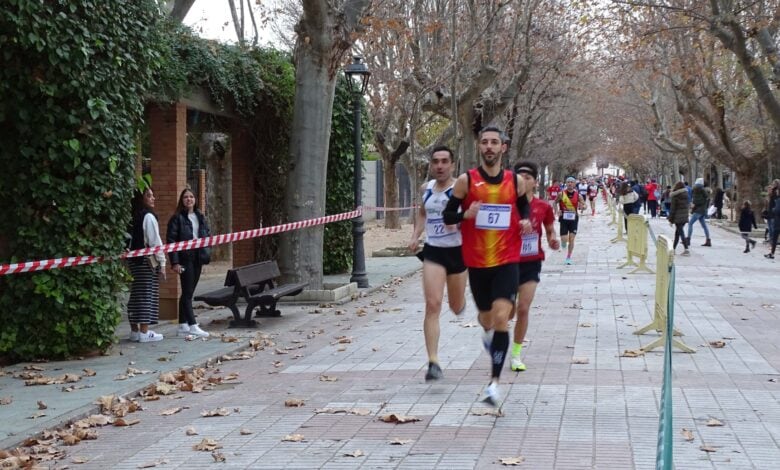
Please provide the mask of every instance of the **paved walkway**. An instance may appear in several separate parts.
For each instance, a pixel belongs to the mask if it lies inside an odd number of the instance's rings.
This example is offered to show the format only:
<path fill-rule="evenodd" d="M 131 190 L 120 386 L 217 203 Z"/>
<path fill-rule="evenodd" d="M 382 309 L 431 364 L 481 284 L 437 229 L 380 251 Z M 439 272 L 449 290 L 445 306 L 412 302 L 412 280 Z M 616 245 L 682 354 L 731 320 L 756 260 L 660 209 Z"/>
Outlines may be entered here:
<path fill-rule="evenodd" d="M 211 453 L 192 450 L 204 437 L 218 440 L 225 468 L 443 468 L 499 468 L 500 459 L 522 457 L 524 469 L 648 469 L 654 466 L 663 357 L 661 351 L 634 358 L 620 356 L 622 352 L 651 342 L 656 335 L 636 336 L 631 332 L 651 319 L 655 276 L 644 274 L 630 275 L 616 268 L 625 258 L 625 246 L 608 242 L 615 234 L 603 215 L 582 219 L 572 266 L 563 266 L 563 253 L 552 253 L 546 263 L 533 310 L 525 355 L 528 372 L 505 374 L 504 392 L 508 392 L 503 417 L 491 416 L 477 399 L 489 376 L 488 359 L 481 348 L 473 303 L 463 318 L 443 313 L 440 354 L 446 378 L 430 385 L 423 381 L 426 360 L 422 334 L 422 303 L 419 273 L 339 307 L 284 306 L 282 318 L 263 319 L 261 329 L 273 343 L 249 359 L 211 363 L 208 373 L 223 378 L 223 383 L 201 393 L 179 392 L 156 401 L 140 401 L 143 409 L 127 416 L 141 421 L 130 427 L 101 427 L 98 438 L 65 449 L 70 468 L 135 468 L 155 461 L 166 468 L 198 468 L 216 465 Z M 674 353 L 674 450 L 677 469 L 776 468 L 780 455 L 780 355 L 776 338 L 780 325 L 779 264 L 763 258 L 761 250 L 745 255 L 738 235 L 713 228 L 713 248 L 702 248 L 702 232 L 696 227 L 692 257 L 677 257 L 676 320 L 685 342 L 698 350 L 695 354 Z M 98 373 L 73 384 L 27 387 L 11 376 L 0 377 L 0 398 L 13 395 L 13 404 L 0 407 L 2 447 L 10 447 L 31 433 L 78 414 L 92 413 L 97 396 L 135 391 L 155 381 L 159 373 L 226 355 L 256 336 L 251 330 L 229 330 L 241 343 L 171 339 L 150 346 L 121 342 L 121 355 L 42 365 L 47 376 L 90 368 Z M 383 423 L 378 417 L 392 413 L 413 416 L 421 421 L 402 424 Z M 218 333 L 223 324 L 208 325 L 207 318 L 228 318 L 227 310 L 202 311 L 202 323 Z M 157 371 L 115 381 L 129 367 Z M 655 234 L 672 234 L 664 219 L 650 221 Z M 224 407 L 229 416 L 202 417 L 200 412 Z M 391 278 L 411 265 L 392 271 L 393 259 L 383 259 Z M 320 408 L 350 410 L 354 413 L 315 413 Z M 286 435 L 302 434 L 302 442 L 282 442 Z M 60 391 L 69 385 L 88 385 L 92 387 L 68 392 Z M 303 407 L 285 407 L 288 399 L 301 399 Z M 176 407 L 183 410 L 168 417 L 159 413 Z M 692 430 L 693 441 L 685 441 L 681 429 Z M 719 339 L 727 344 L 718 350 L 708 344 Z M 7 368 L 6 373 L 19 373 L 25 364 Z M 46 401 L 49 409 L 37 411 L 36 401 Z M 588 358 L 588 364 L 573 364 L 574 358 Z M 722 426 L 706 425 L 714 417 Z M 27 420 L 38 412 L 49 416 Z"/>

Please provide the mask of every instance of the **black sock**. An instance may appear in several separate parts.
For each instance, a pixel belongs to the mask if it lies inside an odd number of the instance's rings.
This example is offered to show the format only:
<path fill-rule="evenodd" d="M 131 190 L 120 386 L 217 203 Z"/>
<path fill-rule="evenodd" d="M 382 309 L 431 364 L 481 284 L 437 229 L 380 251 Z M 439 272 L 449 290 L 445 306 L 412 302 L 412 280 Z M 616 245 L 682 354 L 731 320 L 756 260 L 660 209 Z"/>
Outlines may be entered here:
<path fill-rule="evenodd" d="M 509 333 L 496 331 L 493 336 L 492 342 L 490 347 L 492 364 L 492 378 L 499 378 L 504 364 L 509 345 Z"/>

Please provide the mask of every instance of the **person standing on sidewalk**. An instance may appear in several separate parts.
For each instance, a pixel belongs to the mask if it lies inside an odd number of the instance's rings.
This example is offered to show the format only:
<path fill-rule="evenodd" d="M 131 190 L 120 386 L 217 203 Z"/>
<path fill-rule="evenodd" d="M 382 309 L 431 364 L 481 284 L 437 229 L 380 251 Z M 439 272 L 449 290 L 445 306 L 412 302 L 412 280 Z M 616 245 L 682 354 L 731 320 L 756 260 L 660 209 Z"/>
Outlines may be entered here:
<path fill-rule="evenodd" d="M 514 313 L 516 320 L 513 332 L 513 342 L 511 347 L 510 366 L 512 371 L 525 371 L 526 367 L 522 360 L 522 347 L 529 324 L 529 310 L 534 298 L 537 286 L 540 281 L 540 273 L 545 256 L 541 243 L 542 227 L 544 227 L 548 246 L 555 251 L 561 248 L 554 229 L 555 218 L 551 206 L 546 202 L 534 197 L 534 189 L 537 183 L 538 167 L 536 163 L 528 161 L 521 161 L 515 165 L 515 171 L 525 182 L 527 192 L 526 196 L 530 202 L 530 219 L 533 230 L 531 233 L 522 236 L 521 253 L 519 267 L 519 281 Z"/>
<path fill-rule="evenodd" d="M 677 182 L 673 188 L 669 196 L 670 200 L 669 211 L 667 218 L 670 224 L 675 226 L 675 232 L 673 246 L 674 250 L 681 240 L 684 247 L 683 256 L 690 256 L 688 239 L 684 235 L 684 227 L 688 221 L 688 215 L 689 205 L 687 188 L 683 182 Z"/>
<path fill-rule="evenodd" d="M 530 207 L 527 199 L 525 183 L 512 170 L 503 170 L 502 161 L 503 153 L 500 129 L 494 127 L 486 127 L 480 131 L 478 143 L 481 160 L 480 166 L 469 170 L 458 177 L 443 216 L 446 225 L 461 223 L 464 263 L 468 268 L 471 291 L 479 312 L 478 320 L 484 331 L 483 344 L 490 354 L 492 371 L 491 380 L 484 393 L 483 401 L 497 407 L 501 400 L 498 385 L 509 345 L 508 321 L 516 299 L 522 233 L 531 233 L 531 226 L 528 220 Z"/>
<path fill-rule="evenodd" d="M 413 252 L 417 251 L 421 234 L 426 231 L 426 240 L 421 253 L 423 262 L 422 282 L 425 301 L 425 313 L 423 328 L 428 360 L 428 369 L 425 377 L 426 381 L 442 379 L 443 375 L 438 356 L 438 347 L 440 332 L 440 314 L 442 306 L 444 289 L 446 285 L 450 309 L 459 316 L 465 309 L 466 268 L 464 264 L 461 248 L 462 238 L 459 228 L 455 225 L 445 225 L 442 213 L 450 198 L 456 180 L 452 175 L 454 164 L 454 154 L 447 146 L 439 146 L 433 149 L 430 159 L 430 172 L 434 178 L 421 186 L 423 203 L 417 213 L 415 227 L 408 245 L 409 250 Z"/>
<path fill-rule="evenodd" d="M 750 253 L 751 244 L 754 249 L 757 242 L 749 237 L 753 228 L 758 229 L 754 213 L 752 210 L 750 201 L 745 201 L 741 210 L 738 224 L 741 235 L 745 242 L 745 249 L 742 253 Z"/>
<path fill-rule="evenodd" d="M 584 205 L 584 201 L 581 196 L 576 187 L 576 179 L 570 176 L 566 178 L 566 188 L 558 196 L 560 232 L 561 236 L 561 246 L 567 249 L 567 255 L 564 263 L 568 265 L 574 264 L 571 258 L 573 252 L 575 239 L 577 233 L 579 216 L 577 210 L 580 205 Z"/>
<path fill-rule="evenodd" d="M 770 253 L 763 255 L 769 259 L 774 259 L 774 257 L 780 233 L 780 180 L 776 178 L 768 188 L 767 193 L 767 209 L 770 246 Z"/>
<path fill-rule="evenodd" d="M 143 343 L 163 340 L 163 335 L 150 330 L 148 326 L 158 323 L 159 315 L 159 277 L 165 278 L 165 255 L 161 251 L 149 256 L 133 257 L 128 260 L 128 266 L 133 278 L 127 307 L 129 324 L 131 328 L 130 341 Z M 155 202 L 154 194 L 151 187 L 147 187 L 143 192 L 136 191 L 132 203 L 132 224 L 130 230 L 131 237 L 130 250 L 134 250 L 158 246 L 162 245 L 157 217 L 153 211 Z"/>
<path fill-rule="evenodd" d="M 647 195 L 646 200 L 647 209 L 648 209 L 651 215 L 651 218 L 655 218 L 657 214 L 658 202 L 658 198 L 660 195 L 658 192 L 658 186 L 655 179 L 650 179 L 648 183 L 645 186 L 645 190 Z"/>
<path fill-rule="evenodd" d="M 711 247 L 711 242 L 710 235 L 706 221 L 709 197 L 709 193 L 708 189 L 704 187 L 704 178 L 697 178 L 691 193 L 691 217 L 688 223 L 687 238 L 688 244 L 690 247 L 693 226 L 698 220 L 703 228 L 705 234 L 706 240 L 702 246 Z"/>
<path fill-rule="evenodd" d="M 201 248 L 170 253 L 171 269 L 180 275 L 181 293 L 178 306 L 178 315 L 179 327 L 177 332 L 178 336 L 195 335 L 201 337 L 208 337 L 209 333 L 201 329 L 196 321 L 192 305 L 193 296 L 201 274 L 202 266 L 208 264 L 210 260 L 210 248 Z M 166 242 L 171 243 L 193 240 L 208 237 L 210 233 L 208 225 L 203 214 L 199 209 L 194 194 L 189 188 L 185 188 L 180 195 L 175 213 L 168 222 Z"/>

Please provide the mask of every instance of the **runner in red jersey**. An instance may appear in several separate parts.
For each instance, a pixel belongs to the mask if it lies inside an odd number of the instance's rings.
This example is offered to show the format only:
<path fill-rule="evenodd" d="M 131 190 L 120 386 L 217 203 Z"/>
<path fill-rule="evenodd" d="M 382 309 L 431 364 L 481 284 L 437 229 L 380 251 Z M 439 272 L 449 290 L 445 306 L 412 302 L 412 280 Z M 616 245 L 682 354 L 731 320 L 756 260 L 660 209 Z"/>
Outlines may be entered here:
<path fill-rule="evenodd" d="M 498 383 L 509 346 L 508 319 L 514 307 L 518 281 L 518 262 L 520 258 L 521 233 L 530 233 L 532 224 L 527 220 L 530 207 L 527 200 L 525 183 L 510 170 L 502 170 L 502 159 L 505 148 L 502 144 L 501 131 L 494 127 L 487 127 L 480 132 L 479 143 L 481 163 L 479 167 L 459 176 L 443 215 L 445 224 L 461 223 L 464 262 L 469 269 L 469 280 L 473 297 L 479 311 L 478 319 L 484 330 L 483 343 L 490 354 L 492 370 L 491 382 L 485 390 L 483 400 L 496 407 L 501 402 Z"/>
<path fill-rule="evenodd" d="M 518 290 L 515 311 L 517 317 L 513 333 L 513 343 L 511 347 L 511 353 L 510 366 L 513 371 L 525 371 L 526 367 L 521 358 L 522 346 L 528 327 L 529 311 L 535 295 L 536 288 L 540 280 L 540 274 L 545 255 L 542 249 L 542 226 L 545 230 L 548 246 L 554 250 L 561 248 L 554 229 L 555 216 L 549 203 L 534 197 L 534 189 L 538 172 L 538 167 L 535 162 L 523 161 L 515 165 L 515 171 L 526 183 L 527 197 L 530 201 L 532 232 L 522 236 L 521 258 L 520 256 Z"/>
<path fill-rule="evenodd" d="M 558 217 L 557 216 L 558 210 L 556 201 L 561 190 L 561 186 L 559 182 L 555 179 L 553 179 L 552 183 L 546 190 L 547 195 L 547 199 L 549 203 L 553 209 L 554 216 Z"/>
<path fill-rule="evenodd" d="M 560 211 L 560 233 L 562 238 L 561 243 L 564 248 L 568 247 L 567 256 L 565 260 L 565 264 L 573 264 L 571 257 L 573 250 L 575 237 L 577 232 L 579 216 L 577 210 L 578 206 L 582 206 L 584 202 L 577 190 L 575 178 L 569 176 L 566 180 L 566 188 L 558 195 L 558 200 Z"/>

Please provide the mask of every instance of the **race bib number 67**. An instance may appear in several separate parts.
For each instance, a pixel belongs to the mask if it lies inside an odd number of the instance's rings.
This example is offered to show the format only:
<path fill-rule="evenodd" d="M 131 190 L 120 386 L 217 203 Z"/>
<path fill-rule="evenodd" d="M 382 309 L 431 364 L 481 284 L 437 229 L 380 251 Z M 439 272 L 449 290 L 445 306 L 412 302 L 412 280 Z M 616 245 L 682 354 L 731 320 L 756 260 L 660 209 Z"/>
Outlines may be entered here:
<path fill-rule="evenodd" d="M 510 204 L 482 204 L 477 214 L 475 226 L 480 229 L 489 230 L 506 230 L 510 227 L 511 211 L 512 208 Z"/>

